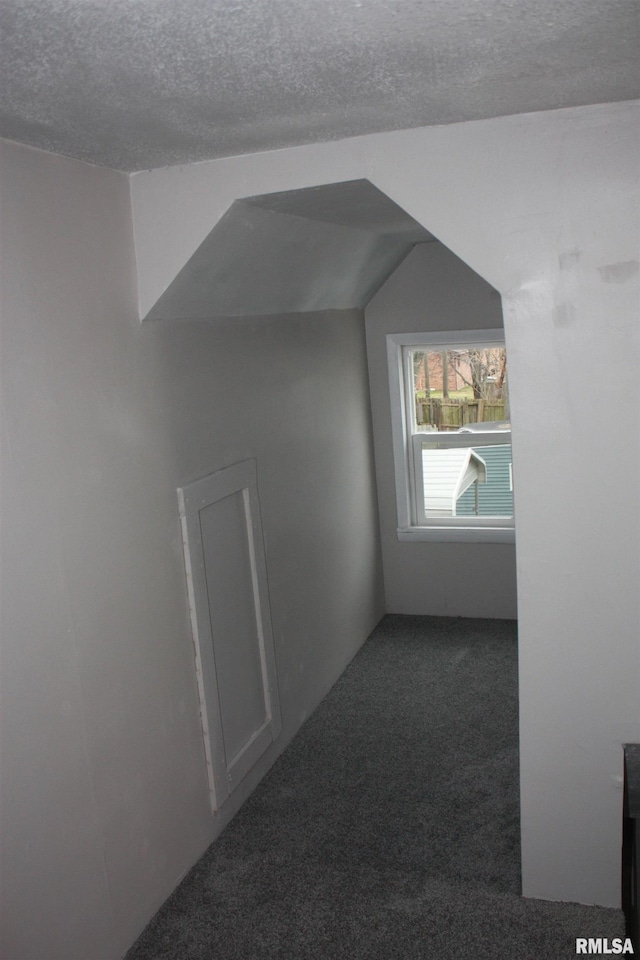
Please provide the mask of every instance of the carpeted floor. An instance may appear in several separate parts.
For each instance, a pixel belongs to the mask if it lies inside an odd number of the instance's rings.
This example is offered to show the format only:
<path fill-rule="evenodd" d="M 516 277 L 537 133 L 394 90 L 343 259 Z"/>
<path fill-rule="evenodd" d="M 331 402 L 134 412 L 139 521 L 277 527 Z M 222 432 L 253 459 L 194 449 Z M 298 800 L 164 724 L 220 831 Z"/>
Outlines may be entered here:
<path fill-rule="evenodd" d="M 514 622 L 388 615 L 228 828 L 188 875 L 130 951 L 125 960 L 450 960 L 559 960 L 576 956 L 576 937 L 624 937 L 622 914 L 615 910 L 527 900 L 520 898 L 516 626 Z"/>

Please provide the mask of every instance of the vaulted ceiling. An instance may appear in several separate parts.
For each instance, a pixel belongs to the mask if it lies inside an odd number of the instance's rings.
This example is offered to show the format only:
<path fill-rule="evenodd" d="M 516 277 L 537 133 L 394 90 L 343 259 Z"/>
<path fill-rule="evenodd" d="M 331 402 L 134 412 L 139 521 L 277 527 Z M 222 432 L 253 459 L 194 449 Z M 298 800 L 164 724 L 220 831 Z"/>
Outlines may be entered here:
<path fill-rule="evenodd" d="M 222 316 L 250 316 L 362 308 L 417 243 L 434 242 L 435 238 L 389 198 L 364 179 L 247 198 L 234 202 L 152 308 L 145 319 L 201 319 Z"/>
<path fill-rule="evenodd" d="M 0 136 L 117 169 L 132 171 L 375 132 L 640 97 L 638 0 L 119 0 L 2 0 L 0 7 Z"/>

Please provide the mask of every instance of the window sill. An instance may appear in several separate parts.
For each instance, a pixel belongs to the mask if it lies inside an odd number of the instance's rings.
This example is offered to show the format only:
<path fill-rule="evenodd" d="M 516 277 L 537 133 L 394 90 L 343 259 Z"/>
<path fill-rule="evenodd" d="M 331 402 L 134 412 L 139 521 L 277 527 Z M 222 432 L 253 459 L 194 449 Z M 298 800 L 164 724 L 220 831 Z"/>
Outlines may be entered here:
<path fill-rule="evenodd" d="M 515 543 L 515 529 L 511 527 L 487 527 L 439 526 L 420 526 L 405 528 L 398 528 L 397 537 L 400 542 L 424 542 L 493 543 Z"/>

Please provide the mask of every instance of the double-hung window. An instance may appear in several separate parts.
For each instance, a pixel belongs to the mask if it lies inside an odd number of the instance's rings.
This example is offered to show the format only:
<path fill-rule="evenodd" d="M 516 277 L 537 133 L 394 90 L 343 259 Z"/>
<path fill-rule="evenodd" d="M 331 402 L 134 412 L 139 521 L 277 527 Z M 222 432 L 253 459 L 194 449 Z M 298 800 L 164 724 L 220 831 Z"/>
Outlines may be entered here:
<path fill-rule="evenodd" d="M 514 541 L 514 518 L 508 370 L 503 330 L 387 335 L 399 540 Z"/>

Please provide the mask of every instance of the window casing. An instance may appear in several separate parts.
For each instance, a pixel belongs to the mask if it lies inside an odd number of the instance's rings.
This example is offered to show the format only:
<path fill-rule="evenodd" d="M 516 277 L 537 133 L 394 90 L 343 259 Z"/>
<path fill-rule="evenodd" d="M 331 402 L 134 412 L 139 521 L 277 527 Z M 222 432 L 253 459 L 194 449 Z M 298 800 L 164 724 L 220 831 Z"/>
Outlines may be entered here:
<path fill-rule="evenodd" d="M 466 355 L 470 351 L 501 351 L 504 358 L 504 330 L 480 330 L 445 333 L 389 334 L 387 339 L 398 528 L 398 539 L 410 541 L 417 540 L 476 542 L 515 542 L 511 463 L 511 432 L 509 419 L 442 429 L 431 424 L 420 425 L 417 413 L 414 359 L 419 351 Z"/>

